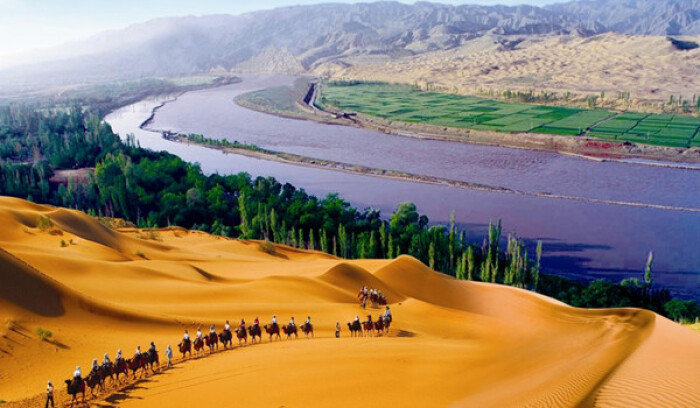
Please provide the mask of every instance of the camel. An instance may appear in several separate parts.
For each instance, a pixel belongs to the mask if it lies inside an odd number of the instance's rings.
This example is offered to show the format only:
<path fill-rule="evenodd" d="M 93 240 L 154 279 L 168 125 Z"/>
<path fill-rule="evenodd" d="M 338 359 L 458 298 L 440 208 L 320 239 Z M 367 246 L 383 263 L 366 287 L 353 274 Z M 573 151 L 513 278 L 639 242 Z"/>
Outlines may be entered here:
<path fill-rule="evenodd" d="M 85 403 L 85 384 L 84 380 L 75 378 L 73 379 L 64 380 L 67 386 L 67 391 L 70 396 L 71 394 L 71 408 L 76 401 L 77 403 L 77 394 L 82 394 L 82 402 Z"/>
<path fill-rule="evenodd" d="M 269 336 L 269 341 L 272 341 L 273 335 L 277 335 L 276 336 L 277 339 L 281 339 L 279 327 L 277 324 L 272 324 L 268 325 L 265 325 L 264 328 L 266 332 Z"/>
<path fill-rule="evenodd" d="M 178 344 L 178 348 L 179 350 L 182 354 L 182 359 L 184 360 L 187 353 L 189 353 L 189 357 L 191 358 L 191 346 L 192 348 L 191 342 L 188 338 L 187 340 L 184 340 Z"/>
<path fill-rule="evenodd" d="M 245 343 L 247 343 L 247 332 L 245 328 L 246 327 L 240 327 L 234 330 L 237 334 L 237 338 L 239 342 L 239 346 L 241 343 L 242 340 Z"/>
<path fill-rule="evenodd" d="M 207 346 L 209 347 L 210 354 L 213 350 L 215 347 L 218 351 L 218 343 L 219 345 L 218 335 L 213 332 L 204 338 Z"/>
<path fill-rule="evenodd" d="M 195 353 L 195 357 L 199 359 L 200 351 L 203 356 L 204 354 L 204 341 L 201 337 L 197 337 L 194 341 L 193 345 L 194 347 Z"/>
<path fill-rule="evenodd" d="M 254 325 L 248 326 L 248 332 L 251 337 L 252 341 L 252 343 L 255 343 L 255 338 L 257 337 L 258 338 L 258 342 L 261 342 L 261 330 L 260 326 L 258 324 Z"/>
<path fill-rule="evenodd" d="M 219 338 L 224 348 L 228 348 L 228 346 L 232 346 L 232 334 L 230 330 L 224 330 L 219 334 Z"/>
<path fill-rule="evenodd" d="M 287 335 L 287 339 L 291 338 L 292 333 L 297 339 L 298 337 L 297 330 L 297 326 L 295 325 L 283 325 L 282 327 L 282 331 Z"/>
<path fill-rule="evenodd" d="M 358 321 L 351 322 L 353 323 L 348 322 L 347 324 L 351 333 L 351 337 L 359 336 L 363 335 L 362 331 L 363 331 L 361 323 Z"/>
<path fill-rule="evenodd" d="M 309 338 L 309 334 L 311 334 L 311 337 L 314 338 L 314 332 L 313 325 L 310 323 L 305 323 L 300 326 L 301 331 L 305 334 L 305 335 L 307 339 Z"/>

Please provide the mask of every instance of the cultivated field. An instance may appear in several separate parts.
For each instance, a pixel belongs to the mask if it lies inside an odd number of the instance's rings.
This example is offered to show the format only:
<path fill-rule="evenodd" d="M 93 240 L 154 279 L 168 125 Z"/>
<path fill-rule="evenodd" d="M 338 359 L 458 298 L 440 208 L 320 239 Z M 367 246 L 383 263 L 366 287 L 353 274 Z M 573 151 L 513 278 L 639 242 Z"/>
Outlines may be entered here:
<path fill-rule="evenodd" d="M 346 111 L 355 111 L 396 121 L 511 133 L 522 133 L 526 132 L 576 136 L 580 135 L 610 140 L 676 147 L 686 147 L 700 146 L 700 119 L 688 116 L 665 114 L 652 114 L 629 112 L 621 113 L 600 109 L 589 110 L 580 108 L 511 103 L 471 96 L 421 91 L 412 86 L 377 83 L 343 82 L 332 82 L 324 86 L 319 106 L 331 105 Z"/>

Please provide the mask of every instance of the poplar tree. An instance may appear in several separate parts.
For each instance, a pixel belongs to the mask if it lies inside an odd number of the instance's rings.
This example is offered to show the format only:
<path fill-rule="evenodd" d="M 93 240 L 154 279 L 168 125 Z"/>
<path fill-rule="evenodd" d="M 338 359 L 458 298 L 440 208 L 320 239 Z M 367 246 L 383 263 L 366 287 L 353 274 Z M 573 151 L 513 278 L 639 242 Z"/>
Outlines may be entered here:
<path fill-rule="evenodd" d="M 379 248 L 381 252 L 380 258 L 390 258 L 389 251 L 387 247 L 387 240 L 386 223 L 382 222 L 379 229 L 379 238 L 380 248 Z"/>
<path fill-rule="evenodd" d="M 431 241 L 429 245 L 429 264 L 430 268 L 434 270 L 435 268 L 435 246 L 433 242 Z"/>
<path fill-rule="evenodd" d="M 245 239 L 249 238 L 250 234 L 250 226 L 248 216 L 248 212 L 246 206 L 246 196 L 243 192 L 238 199 L 240 219 L 240 223 L 239 227 L 241 231 L 241 238 Z"/>
<path fill-rule="evenodd" d="M 316 250 L 316 246 L 315 242 L 314 231 L 315 230 L 311 229 L 309 231 L 309 240 L 308 249 L 312 250 Z"/>
<path fill-rule="evenodd" d="M 466 254 L 467 254 L 467 279 L 471 281 L 475 280 L 474 279 L 474 274 L 476 267 L 476 266 L 473 247 L 471 246 L 472 245 L 468 246 Z"/>
<path fill-rule="evenodd" d="M 320 240 L 321 251 L 325 253 L 330 253 L 329 251 L 328 244 L 328 240 L 327 233 L 325 229 L 321 229 Z"/>

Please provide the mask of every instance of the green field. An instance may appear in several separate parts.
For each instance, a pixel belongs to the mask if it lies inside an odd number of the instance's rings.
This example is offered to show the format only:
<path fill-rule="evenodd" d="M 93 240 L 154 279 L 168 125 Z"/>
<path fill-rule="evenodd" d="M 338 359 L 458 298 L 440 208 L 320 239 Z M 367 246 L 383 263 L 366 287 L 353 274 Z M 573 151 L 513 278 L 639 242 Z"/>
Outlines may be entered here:
<path fill-rule="evenodd" d="M 397 85 L 374 83 L 331 83 L 323 85 L 320 106 L 333 105 L 345 111 L 353 111 L 397 121 L 451 127 L 512 133 L 526 132 L 576 136 L 580 135 L 610 140 L 676 147 L 700 146 L 700 118 L 666 114 L 650 114 L 630 112 L 620 113 L 607 110 L 591 110 L 565 107 L 510 103 L 470 96 L 420 91 L 409 85 Z"/>

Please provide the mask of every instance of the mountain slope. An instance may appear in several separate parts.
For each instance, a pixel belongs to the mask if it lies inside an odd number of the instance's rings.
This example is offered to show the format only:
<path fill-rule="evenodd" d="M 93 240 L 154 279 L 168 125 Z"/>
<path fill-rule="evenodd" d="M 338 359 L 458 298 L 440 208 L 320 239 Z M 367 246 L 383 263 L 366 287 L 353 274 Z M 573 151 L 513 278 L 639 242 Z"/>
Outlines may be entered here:
<path fill-rule="evenodd" d="M 695 35 L 700 34 L 700 0 L 583 0 L 547 6 L 546 9 L 557 14 L 567 15 L 580 20 L 585 24 L 599 24 L 612 31 L 627 34 L 652 35 Z"/>
<path fill-rule="evenodd" d="M 421 2 L 411 5 L 395 2 L 383 2 L 352 4 L 328 4 L 288 7 L 239 15 L 218 15 L 163 18 L 133 25 L 125 29 L 101 33 L 85 41 L 70 44 L 47 51 L 34 64 L 0 70 L 0 87 L 24 90 L 40 87 L 143 77 L 187 75 L 215 70 L 249 69 L 296 72 L 344 57 L 367 55 L 407 56 L 460 47 L 484 36 L 543 35 L 572 34 L 586 36 L 612 31 L 628 34 L 700 34 L 700 0 L 583 0 L 543 8 L 531 6 L 488 6 L 468 5 L 454 6 Z"/>

